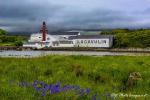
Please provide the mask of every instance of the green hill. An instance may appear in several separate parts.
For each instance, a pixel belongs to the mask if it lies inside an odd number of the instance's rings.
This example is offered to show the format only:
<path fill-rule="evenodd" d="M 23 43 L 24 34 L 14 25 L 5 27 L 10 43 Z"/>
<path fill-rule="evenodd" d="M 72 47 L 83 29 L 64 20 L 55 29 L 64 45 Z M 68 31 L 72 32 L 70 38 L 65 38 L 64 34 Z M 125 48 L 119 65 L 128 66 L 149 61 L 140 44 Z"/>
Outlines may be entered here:
<path fill-rule="evenodd" d="M 114 47 L 117 48 L 127 48 L 131 47 L 138 48 L 146 48 L 150 47 L 150 29 L 142 29 L 136 30 L 120 29 L 115 29 L 113 30 L 104 30 L 100 33 L 103 34 L 107 34 L 107 35 L 109 34 L 114 35 Z"/>

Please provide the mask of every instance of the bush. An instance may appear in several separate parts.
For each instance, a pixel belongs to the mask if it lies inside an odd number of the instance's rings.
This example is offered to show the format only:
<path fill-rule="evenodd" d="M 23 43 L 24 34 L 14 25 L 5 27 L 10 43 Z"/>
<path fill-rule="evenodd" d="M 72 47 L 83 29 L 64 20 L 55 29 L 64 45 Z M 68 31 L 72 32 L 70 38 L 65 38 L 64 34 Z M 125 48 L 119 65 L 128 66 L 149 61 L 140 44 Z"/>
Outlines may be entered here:
<path fill-rule="evenodd" d="M 15 44 L 15 46 L 22 46 L 23 45 L 22 41 L 16 41 Z"/>
<path fill-rule="evenodd" d="M 1 29 L 0 30 L 0 35 L 6 35 L 7 33 L 5 30 Z"/>

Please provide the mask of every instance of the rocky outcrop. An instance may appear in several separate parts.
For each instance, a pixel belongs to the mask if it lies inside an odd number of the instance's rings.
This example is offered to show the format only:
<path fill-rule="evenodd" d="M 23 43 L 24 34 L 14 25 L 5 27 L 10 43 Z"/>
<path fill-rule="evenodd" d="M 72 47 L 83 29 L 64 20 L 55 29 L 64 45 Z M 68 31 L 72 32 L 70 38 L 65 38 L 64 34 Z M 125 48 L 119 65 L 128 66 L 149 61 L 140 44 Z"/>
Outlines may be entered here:
<path fill-rule="evenodd" d="M 137 84 L 138 81 L 142 80 L 142 77 L 140 73 L 138 72 L 133 72 L 129 74 L 127 82 L 127 86 L 128 88 L 132 87 Z"/>

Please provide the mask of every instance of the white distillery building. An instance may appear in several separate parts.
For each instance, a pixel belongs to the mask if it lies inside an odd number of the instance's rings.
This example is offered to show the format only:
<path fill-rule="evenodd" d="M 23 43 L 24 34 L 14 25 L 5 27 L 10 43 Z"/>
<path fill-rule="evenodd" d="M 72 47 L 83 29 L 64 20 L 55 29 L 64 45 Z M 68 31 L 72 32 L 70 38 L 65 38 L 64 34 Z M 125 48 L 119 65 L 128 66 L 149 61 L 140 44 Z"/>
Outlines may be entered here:
<path fill-rule="evenodd" d="M 42 37 L 41 33 L 33 34 L 31 35 L 29 40 L 27 40 L 29 41 L 25 43 L 24 42 L 23 47 L 28 47 L 40 49 L 40 48 L 51 47 L 95 47 L 104 48 L 108 48 L 112 47 L 113 43 L 113 36 L 111 35 L 81 35 L 78 33 L 76 33 L 76 36 L 72 35 L 72 33 L 70 32 L 66 32 L 63 36 L 61 32 L 61 35 L 57 34 L 53 35 L 49 34 L 46 35 L 46 41 L 42 41 Z M 65 34 L 67 33 L 68 35 Z"/>
<path fill-rule="evenodd" d="M 93 47 L 104 48 L 108 48 L 112 47 L 113 43 L 113 36 L 111 35 L 81 35 L 80 32 L 71 31 L 67 32 L 60 32 L 48 34 L 46 32 L 46 26 L 45 22 L 43 22 L 42 33 L 37 33 L 31 34 L 30 38 L 29 38 L 28 42 L 24 43 L 23 46 L 24 47 L 37 48 L 37 49 L 53 47 L 57 48 L 58 47 Z"/>

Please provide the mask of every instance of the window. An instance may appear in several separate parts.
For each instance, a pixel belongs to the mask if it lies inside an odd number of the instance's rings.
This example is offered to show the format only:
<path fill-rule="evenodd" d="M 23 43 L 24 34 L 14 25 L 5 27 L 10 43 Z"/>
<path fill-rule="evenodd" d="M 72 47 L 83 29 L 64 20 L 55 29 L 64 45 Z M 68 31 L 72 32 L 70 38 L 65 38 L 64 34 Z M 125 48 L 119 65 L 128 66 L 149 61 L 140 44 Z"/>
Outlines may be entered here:
<path fill-rule="evenodd" d="M 60 44 L 73 44 L 73 42 L 71 41 L 59 41 Z"/>
<path fill-rule="evenodd" d="M 47 39 L 48 40 L 50 40 L 49 36 Z"/>
<path fill-rule="evenodd" d="M 87 42 L 87 40 L 84 40 L 85 45 Z"/>

